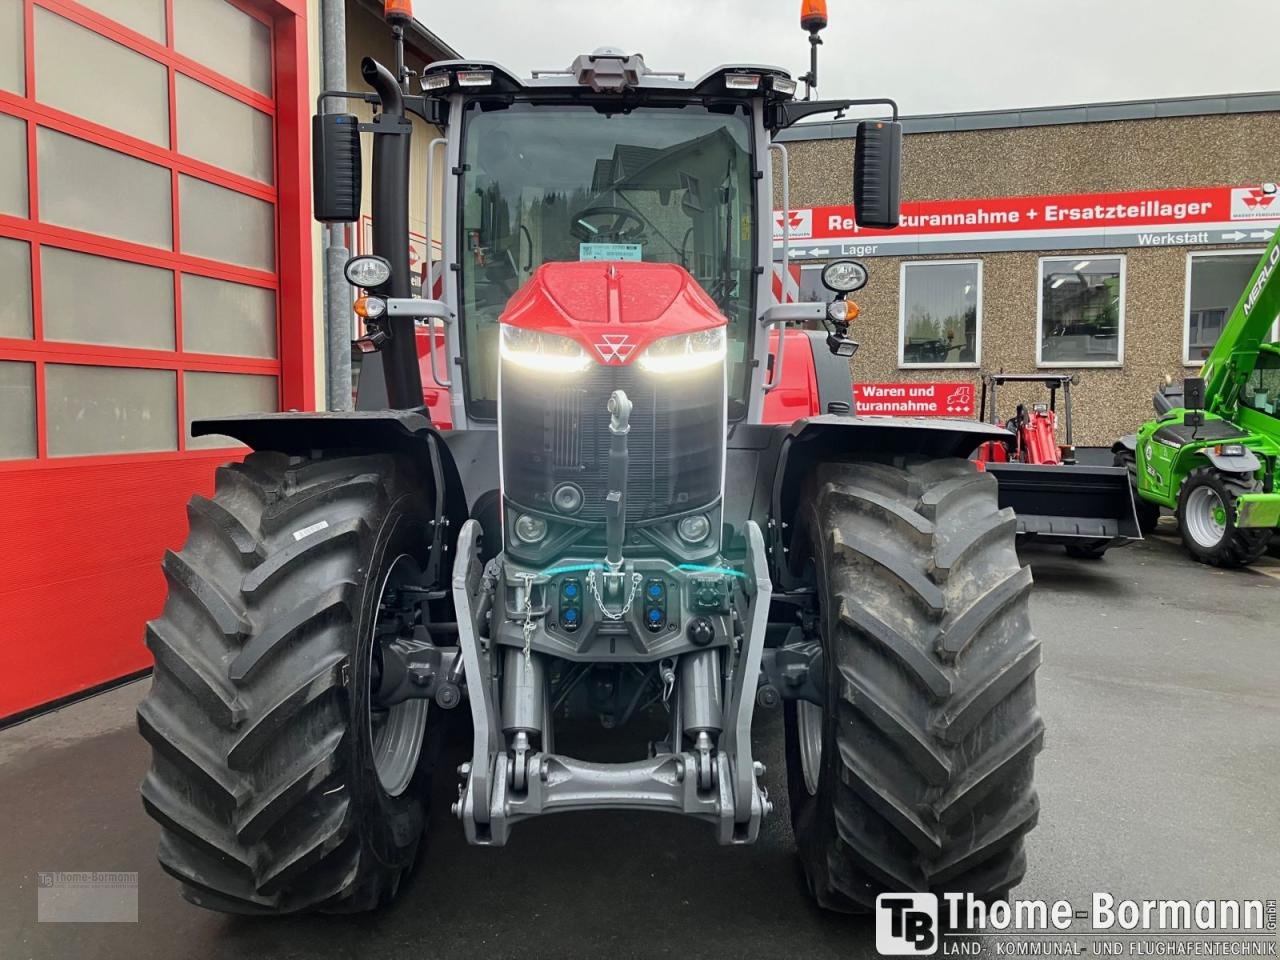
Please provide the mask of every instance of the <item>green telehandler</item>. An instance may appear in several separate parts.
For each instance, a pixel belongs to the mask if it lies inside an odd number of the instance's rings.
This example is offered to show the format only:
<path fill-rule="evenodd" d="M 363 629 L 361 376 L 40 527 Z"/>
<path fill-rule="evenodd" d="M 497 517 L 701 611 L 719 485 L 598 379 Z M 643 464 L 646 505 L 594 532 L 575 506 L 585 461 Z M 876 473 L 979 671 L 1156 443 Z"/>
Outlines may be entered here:
<path fill-rule="evenodd" d="M 1276 464 L 1280 456 L 1280 342 L 1273 342 L 1280 308 L 1280 231 L 1276 231 L 1215 346 L 1196 377 L 1186 378 L 1181 387 L 1167 387 L 1154 397 L 1157 417 L 1113 445 L 1117 463 L 1129 467 L 1143 533 L 1154 529 L 1162 506 L 1176 511 L 1183 543 L 1196 560 L 1222 567 L 1242 567 L 1263 555 L 1275 529 L 1280 526 L 1280 494 L 1275 485 Z"/>

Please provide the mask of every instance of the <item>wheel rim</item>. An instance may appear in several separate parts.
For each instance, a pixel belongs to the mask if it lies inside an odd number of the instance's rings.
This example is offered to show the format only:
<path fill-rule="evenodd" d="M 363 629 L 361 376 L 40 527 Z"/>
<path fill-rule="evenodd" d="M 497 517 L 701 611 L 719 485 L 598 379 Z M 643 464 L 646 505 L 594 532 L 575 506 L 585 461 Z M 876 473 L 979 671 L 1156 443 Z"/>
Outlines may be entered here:
<path fill-rule="evenodd" d="M 805 700 L 798 700 L 797 705 L 797 730 L 799 745 L 801 770 L 806 789 L 810 795 L 816 795 L 820 777 L 823 742 L 823 726 L 824 720 L 822 708 Z"/>
<path fill-rule="evenodd" d="M 376 675 L 372 661 L 378 649 L 378 627 L 381 617 L 375 617 L 370 647 L 369 677 L 370 681 L 369 731 L 375 770 L 383 790 L 391 797 L 400 795 L 407 788 L 417 766 L 424 738 L 430 701 L 420 698 L 409 699 L 388 708 L 375 708 L 372 678 Z M 380 588 L 376 609 L 380 610 L 387 592 L 405 583 L 414 582 L 419 576 L 418 566 L 409 555 L 401 554 L 389 567 Z"/>
<path fill-rule="evenodd" d="M 1188 534 L 1197 545 L 1211 549 L 1217 547 L 1226 535 L 1227 527 L 1227 513 L 1225 505 L 1217 491 L 1211 487 L 1202 485 L 1195 488 L 1188 496 L 1183 518 Z"/>

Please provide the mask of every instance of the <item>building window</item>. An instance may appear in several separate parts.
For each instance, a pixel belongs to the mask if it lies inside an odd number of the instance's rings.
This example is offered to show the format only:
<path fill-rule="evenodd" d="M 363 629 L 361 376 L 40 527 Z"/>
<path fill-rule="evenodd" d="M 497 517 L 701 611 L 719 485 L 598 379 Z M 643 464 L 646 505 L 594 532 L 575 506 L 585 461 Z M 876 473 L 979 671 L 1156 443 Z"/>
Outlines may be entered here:
<path fill-rule="evenodd" d="M 1255 250 L 1188 254 L 1186 292 L 1186 312 L 1184 330 L 1184 362 L 1189 365 L 1199 365 L 1213 349 L 1242 293 L 1256 268 L 1261 249 Z"/>
<path fill-rule="evenodd" d="M 1124 298 L 1125 261 L 1123 257 L 1086 257 L 1045 258 L 1040 261 L 1040 292 L 1038 310 L 1038 366 L 1121 366 L 1123 359 Z"/>
<path fill-rule="evenodd" d="M 904 367 L 977 367 L 980 361 L 982 261 L 967 261 L 926 261 L 904 262 L 901 268 L 899 366 Z"/>

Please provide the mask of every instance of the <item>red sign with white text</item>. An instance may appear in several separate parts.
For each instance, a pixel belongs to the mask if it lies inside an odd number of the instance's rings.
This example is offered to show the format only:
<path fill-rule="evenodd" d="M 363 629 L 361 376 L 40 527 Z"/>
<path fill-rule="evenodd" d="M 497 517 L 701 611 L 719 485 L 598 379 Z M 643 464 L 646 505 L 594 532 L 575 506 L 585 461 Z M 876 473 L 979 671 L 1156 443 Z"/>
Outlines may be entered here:
<path fill-rule="evenodd" d="M 971 417 L 975 414 L 974 387 L 971 383 L 949 382 L 854 383 L 855 413 L 860 416 L 918 416 Z"/>
<path fill-rule="evenodd" d="M 827 206 L 791 210 L 792 239 L 831 239 L 851 237 L 921 234 L 990 232 L 1209 223 L 1280 218 L 1280 199 L 1273 184 L 1255 187 L 1213 187 L 1097 194 L 1029 196 L 907 202 L 902 204 L 900 226 L 892 231 L 859 226 L 855 221 L 852 206 Z M 775 212 L 775 237 L 782 237 L 782 212 Z"/>
<path fill-rule="evenodd" d="M 1274 182 L 1248 186 L 1222 186 L 1090 194 L 976 198 L 908 202 L 901 205 L 900 227 L 890 230 L 863 227 L 856 223 L 852 206 L 825 206 L 789 210 L 790 243 L 794 257 L 878 256 L 1036 249 L 1071 249 L 1265 242 L 1280 222 L 1280 190 Z M 775 252 L 782 242 L 784 213 L 775 210 L 774 225 Z"/>

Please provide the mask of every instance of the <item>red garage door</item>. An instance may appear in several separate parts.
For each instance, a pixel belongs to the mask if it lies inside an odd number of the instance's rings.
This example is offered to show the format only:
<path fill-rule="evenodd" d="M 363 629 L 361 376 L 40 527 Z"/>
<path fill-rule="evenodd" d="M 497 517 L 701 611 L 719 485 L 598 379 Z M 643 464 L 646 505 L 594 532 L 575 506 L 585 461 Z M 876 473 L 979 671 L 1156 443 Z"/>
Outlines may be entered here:
<path fill-rule="evenodd" d="M 226 439 L 190 437 L 191 420 L 226 413 L 312 407 L 309 229 L 306 199 L 306 29 L 303 0 L 249 4 L 223 0 L 0 0 L 0 570 L 0 719 L 148 667 L 141 629 L 162 603 L 159 557 L 185 536 L 184 502 L 192 492 L 210 490 L 213 465 L 239 453 Z"/>

